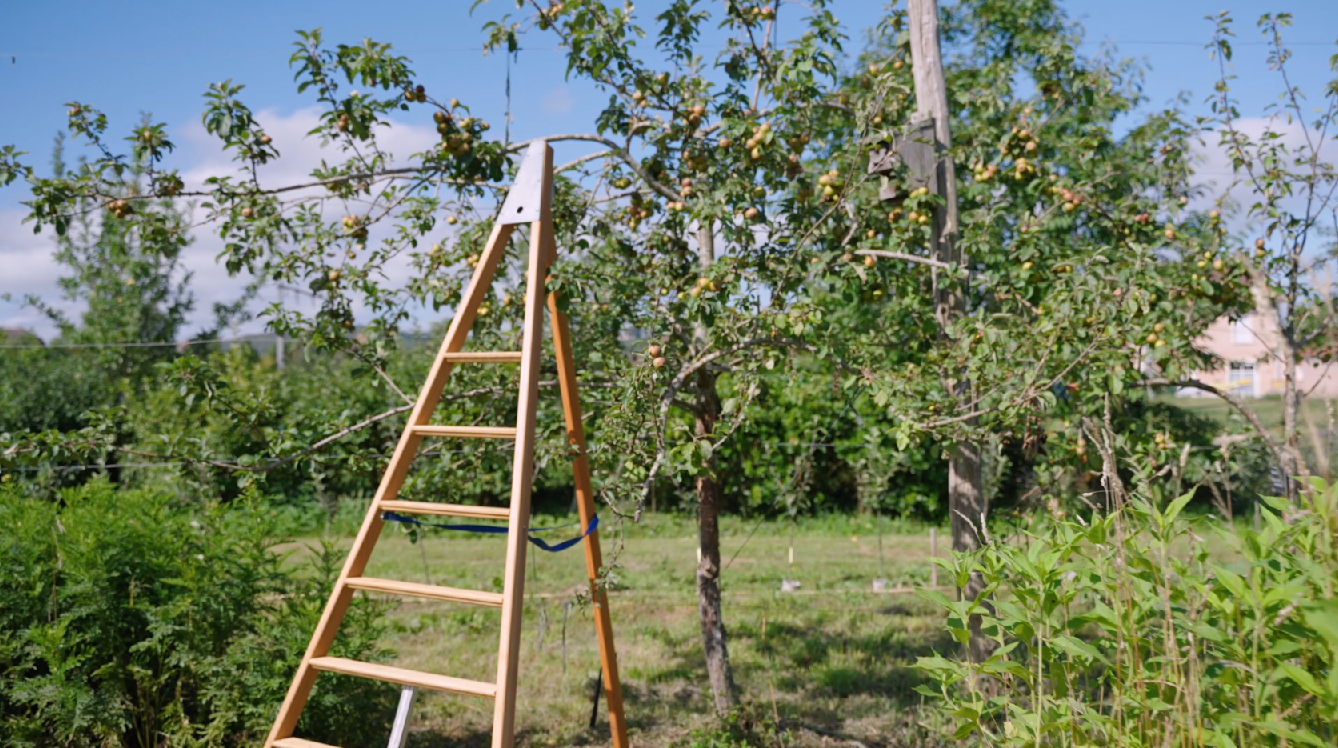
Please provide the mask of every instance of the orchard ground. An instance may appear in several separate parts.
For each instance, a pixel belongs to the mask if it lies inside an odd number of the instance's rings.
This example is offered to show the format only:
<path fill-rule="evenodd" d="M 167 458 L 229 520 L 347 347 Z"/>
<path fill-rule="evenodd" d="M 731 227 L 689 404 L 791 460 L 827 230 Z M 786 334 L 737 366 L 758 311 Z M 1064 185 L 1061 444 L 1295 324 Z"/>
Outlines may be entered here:
<path fill-rule="evenodd" d="M 789 565 L 790 523 L 726 518 L 722 551 L 730 652 L 736 680 L 758 721 L 782 725 L 786 745 L 833 745 L 946 746 L 944 732 L 913 688 L 926 680 L 913 667 L 918 657 L 958 650 L 943 628 L 941 613 L 912 591 L 930 583 L 930 540 L 927 526 L 885 520 L 883 573 L 879 571 L 877 526 L 871 516 L 803 518 L 795 527 L 793 568 Z M 691 517 L 650 515 L 626 533 L 616 569 L 611 608 L 633 742 L 636 746 L 715 746 L 704 733 L 715 725 L 702 657 L 695 587 L 695 528 Z M 584 559 L 578 547 L 555 555 L 531 548 L 528 564 L 517 728 L 522 746 L 608 745 L 609 739 L 603 703 L 597 729 L 587 729 L 598 662 L 592 619 L 578 598 L 584 589 Z M 493 679 L 500 613 L 496 610 L 402 598 L 386 598 L 394 631 L 388 642 L 400 666 L 479 680 Z M 388 525 L 365 574 L 470 589 L 499 590 L 505 547 L 500 537 L 435 531 L 416 544 L 395 525 Z M 489 746 L 493 702 L 427 692 L 418 696 L 408 746 Z M 284 546 L 298 560 L 317 541 L 313 537 Z M 351 513 L 335 525 L 341 547 L 348 547 Z M 781 580 L 790 576 L 803 584 L 797 593 L 780 593 Z M 873 593 L 872 582 L 884 576 L 892 592 Z M 563 524 L 571 518 L 543 517 L 536 526 Z M 947 553 L 946 532 L 938 530 L 938 553 Z M 604 538 L 606 555 L 615 549 L 617 538 Z M 576 533 L 570 526 L 550 534 L 556 538 Z"/>
<path fill-rule="evenodd" d="M 1239 420 L 1239 415 L 1233 406 L 1215 397 L 1192 398 L 1165 398 L 1165 401 L 1191 412 L 1209 417 L 1225 425 L 1234 418 Z M 1283 413 L 1281 396 L 1273 395 L 1245 400 L 1249 407 L 1272 432 L 1276 438 L 1282 434 Z M 1304 431 L 1310 423 L 1320 430 L 1327 429 L 1329 423 L 1328 404 L 1324 400 L 1314 397 L 1301 400 L 1300 420 Z"/>

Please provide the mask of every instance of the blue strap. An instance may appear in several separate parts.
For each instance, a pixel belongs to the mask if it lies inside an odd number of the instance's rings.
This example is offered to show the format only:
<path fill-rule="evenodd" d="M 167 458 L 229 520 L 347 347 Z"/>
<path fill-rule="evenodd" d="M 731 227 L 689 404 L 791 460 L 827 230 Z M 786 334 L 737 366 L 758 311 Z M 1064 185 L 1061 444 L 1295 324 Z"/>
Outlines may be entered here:
<path fill-rule="evenodd" d="M 381 514 L 384 521 L 450 530 L 489 534 L 507 534 L 510 529 L 504 526 L 468 524 L 448 524 L 427 522 L 391 511 L 386 511 Z M 538 548 L 550 552 L 562 551 L 573 546 L 595 531 L 598 526 L 598 515 L 594 515 L 591 519 L 584 533 L 579 536 L 555 544 L 554 545 L 531 535 L 536 532 L 542 532 L 559 528 L 539 528 L 529 530 L 530 535 L 527 539 Z"/>
<path fill-rule="evenodd" d="M 554 544 L 550 544 L 539 538 L 531 536 L 527 537 L 530 543 L 543 550 L 550 552 L 557 552 L 565 550 L 575 545 L 595 531 L 598 526 L 598 515 L 593 516 L 584 533 L 579 536 Z M 535 529 L 529 532 L 535 532 Z"/>

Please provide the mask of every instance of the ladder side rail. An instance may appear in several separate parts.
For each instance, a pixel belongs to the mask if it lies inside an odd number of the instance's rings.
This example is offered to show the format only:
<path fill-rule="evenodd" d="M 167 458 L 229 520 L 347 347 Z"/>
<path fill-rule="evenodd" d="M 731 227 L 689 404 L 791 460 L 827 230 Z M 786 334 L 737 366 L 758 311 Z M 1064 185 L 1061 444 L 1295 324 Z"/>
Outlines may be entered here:
<path fill-rule="evenodd" d="M 572 463 L 574 485 L 581 527 L 588 527 L 596 512 L 573 353 L 569 321 L 566 314 L 560 311 L 558 294 L 550 294 L 548 300 L 560 392 L 568 440 L 576 453 Z M 606 590 L 597 583 L 603 563 L 599 534 L 597 529 L 584 538 L 585 557 L 596 626 L 597 640 L 613 748 L 628 748 L 629 744 L 616 652 Z"/>
<path fill-rule="evenodd" d="M 504 576 L 503 598 L 497 666 L 497 697 L 495 703 L 492 748 L 513 748 L 516 692 L 523 607 L 524 577 L 528 535 L 530 496 L 533 480 L 538 388 L 543 341 L 546 248 L 552 228 L 551 194 L 552 190 L 552 148 L 545 143 L 543 147 L 541 206 L 536 220 L 531 223 L 520 369 L 520 384 L 516 422 L 517 437 L 513 461 L 509 528 Z"/>

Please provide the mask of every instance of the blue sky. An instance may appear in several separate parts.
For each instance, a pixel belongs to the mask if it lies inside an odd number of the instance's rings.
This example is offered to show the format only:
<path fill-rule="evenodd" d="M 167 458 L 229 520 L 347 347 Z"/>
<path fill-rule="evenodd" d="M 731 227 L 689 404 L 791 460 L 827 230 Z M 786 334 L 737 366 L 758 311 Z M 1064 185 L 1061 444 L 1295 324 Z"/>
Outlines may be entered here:
<path fill-rule="evenodd" d="M 312 99 L 296 95 L 287 61 L 296 29 L 323 27 L 328 41 L 354 43 L 366 37 L 389 42 L 411 59 L 423 82 L 437 98 L 457 97 L 500 131 L 505 106 L 506 59 L 480 53 L 483 22 L 515 9 L 509 0 L 485 2 L 471 15 L 472 0 L 370 4 L 331 0 L 322 3 L 238 0 L 224 4 L 174 3 L 159 0 L 125 3 L 13 0 L 0 13 L 0 140 L 29 150 L 31 163 L 45 164 L 53 135 L 65 125 L 65 102 L 76 99 L 104 109 L 117 132 L 126 130 L 144 111 L 173 128 L 181 147 L 171 165 L 184 171 L 218 165 L 217 154 L 197 133 L 205 86 L 229 78 L 247 85 L 245 98 L 254 109 L 298 127 Z M 1216 71 L 1204 48 L 1212 29 L 1205 16 L 1229 8 L 1236 19 L 1239 42 L 1236 65 L 1244 114 L 1260 114 L 1277 93 L 1253 24 L 1261 12 L 1289 11 L 1295 15 L 1293 67 L 1300 87 L 1319 95 L 1338 29 L 1338 0 L 1308 0 L 1288 3 L 1181 0 L 1071 0 L 1066 8 L 1086 29 L 1089 53 L 1104 42 L 1117 45 L 1122 55 L 1144 60 L 1151 68 L 1145 90 L 1153 105 L 1165 104 L 1186 90 L 1197 103 L 1210 91 Z M 564 63 L 549 37 L 535 38 L 511 65 L 514 140 L 551 133 L 592 131 L 593 115 L 606 98 L 589 86 L 564 81 Z M 0 293 L 38 293 L 55 300 L 57 268 L 49 262 L 49 242 L 17 224 L 22 185 L 0 191 Z M 835 0 L 830 4 L 852 37 L 850 52 L 857 52 L 864 30 L 876 24 L 886 4 L 877 0 Z M 208 243 L 202 241 L 193 263 L 202 308 L 235 292 L 237 285 L 213 271 Z M 32 311 L 0 300 L 0 325 L 50 330 Z M 648 28 L 662 2 L 646 1 L 636 11 Z M 782 7 L 780 33 L 783 38 L 799 32 L 796 21 L 787 26 Z"/>

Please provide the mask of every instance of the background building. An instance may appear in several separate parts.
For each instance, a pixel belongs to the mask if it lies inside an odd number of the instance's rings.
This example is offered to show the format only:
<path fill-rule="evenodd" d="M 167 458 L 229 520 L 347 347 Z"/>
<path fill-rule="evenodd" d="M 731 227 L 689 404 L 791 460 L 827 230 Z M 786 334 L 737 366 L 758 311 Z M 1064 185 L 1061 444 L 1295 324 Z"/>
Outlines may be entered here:
<path fill-rule="evenodd" d="M 1197 372 L 1195 376 L 1201 381 L 1242 397 L 1257 397 L 1282 394 L 1284 372 L 1283 363 L 1276 355 L 1280 334 L 1276 327 L 1252 312 L 1238 320 L 1222 317 L 1215 321 L 1195 344 L 1198 349 L 1214 354 L 1225 363 L 1218 370 Z M 1333 363 L 1322 362 L 1317 359 L 1306 359 L 1297 366 L 1298 388 L 1302 396 L 1329 398 L 1338 397 L 1338 374 Z M 1188 396 L 1203 395 L 1207 393 L 1187 390 L 1181 394 Z"/>

